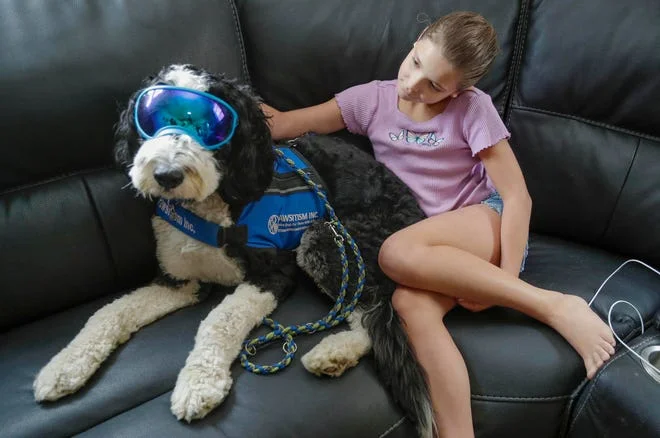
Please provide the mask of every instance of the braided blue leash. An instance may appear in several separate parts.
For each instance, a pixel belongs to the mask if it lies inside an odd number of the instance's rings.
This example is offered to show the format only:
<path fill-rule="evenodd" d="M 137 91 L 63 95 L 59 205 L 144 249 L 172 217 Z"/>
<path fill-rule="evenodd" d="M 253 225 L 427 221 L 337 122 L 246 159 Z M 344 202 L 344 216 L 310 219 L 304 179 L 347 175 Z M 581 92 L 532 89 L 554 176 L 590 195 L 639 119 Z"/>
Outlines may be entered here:
<path fill-rule="evenodd" d="M 291 363 L 297 350 L 293 337 L 302 333 L 310 334 L 326 330 L 336 326 L 344 321 L 354 310 L 359 300 L 363 290 L 365 281 L 365 267 L 359 248 L 348 232 L 338 219 L 334 210 L 328 201 L 326 196 L 308 174 L 296 166 L 295 162 L 285 157 L 281 150 L 274 148 L 275 153 L 283 158 L 292 169 L 313 189 L 316 194 L 324 203 L 330 220 L 326 223 L 334 234 L 334 241 L 339 250 L 342 268 L 342 276 L 339 294 L 333 307 L 325 317 L 312 323 L 297 325 L 284 326 L 272 319 L 267 317 L 263 318 L 262 324 L 274 329 L 267 334 L 244 342 L 243 347 L 239 355 L 242 366 L 246 369 L 257 374 L 272 374 L 282 370 Z M 258 346 L 270 343 L 282 337 L 285 341 L 282 348 L 285 354 L 283 359 L 272 365 L 256 365 L 249 361 L 248 356 L 255 356 Z M 346 241 L 354 253 L 358 269 L 358 278 L 355 292 L 350 303 L 345 306 L 345 301 L 349 280 L 349 271 L 348 260 L 344 244 Z"/>

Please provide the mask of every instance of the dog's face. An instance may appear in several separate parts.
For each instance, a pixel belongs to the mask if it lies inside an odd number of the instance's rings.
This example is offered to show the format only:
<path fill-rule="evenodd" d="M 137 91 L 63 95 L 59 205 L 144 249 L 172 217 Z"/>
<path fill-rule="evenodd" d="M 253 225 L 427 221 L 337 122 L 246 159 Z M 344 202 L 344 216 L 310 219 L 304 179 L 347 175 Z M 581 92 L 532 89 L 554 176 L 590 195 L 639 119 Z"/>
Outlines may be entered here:
<path fill-rule="evenodd" d="M 272 141 L 264 115 L 259 106 L 259 100 L 248 87 L 189 65 L 172 65 L 163 69 L 156 76 L 145 81 L 145 87 L 139 90 L 132 96 L 126 109 L 122 112 L 116 131 L 116 142 L 115 155 L 117 162 L 125 167 L 132 184 L 139 193 L 146 197 L 202 201 L 216 191 L 229 203 L 243 203 L 259 197 L 272 179 L 273 163 Z M 145 88 L 162 85 L 179 87 L 215 96 L 228 104 L 237 120 L 233 133 L 223 144 L 216 148 L 203 144 L 203 139 L 191 134 L 186 133 L 185 129 L 163 130 L 159 133 L 146 134 L 136 126 L 136 102 Z"/>

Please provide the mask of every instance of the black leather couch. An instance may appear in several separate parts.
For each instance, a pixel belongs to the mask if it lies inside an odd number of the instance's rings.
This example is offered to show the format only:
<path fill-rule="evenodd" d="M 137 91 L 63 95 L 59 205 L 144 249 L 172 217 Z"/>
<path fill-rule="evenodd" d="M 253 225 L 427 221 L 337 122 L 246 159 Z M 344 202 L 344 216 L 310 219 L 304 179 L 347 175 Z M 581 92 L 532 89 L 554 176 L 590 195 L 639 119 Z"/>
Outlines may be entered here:
<path fill-rule="evenodd" d="M 660 76 L 660 11 L 656 0 L 545 1 L 313 0 L 189 0 L 116 0 L 42 1 L 4 0 L 0 10 L 0 437 L 84 436 L 159 437 L 192 436 L 249 437 L 412 437 L 415 433 L 376 378 L 369 358 L 339 379 L 319 379 L 305 372 L 298 359 L 285 372 L 265 378 L 234 368 L 235 386 L 226 401 L 206 418 L 190 425 L 176 421 L 169 410 L 170 391 L 192 345 L 198 323 L 227 291 L 216 290 L 201 304 L 170 315 L 142 330 L 117 350 L 80 392 L 52 404 L 35 404 L 31 388 L 36 372 L 78 332 L 88 317 L 105 303 L 154 277 L 154 244 L 149 221 L 152 207 L 123 188 L 128 180 L 112 166 L 112 132 L 119 108 L 143 77 L 172 62 L 190 62 L 251 81 L 268 102 L 283 110 L 318 103 L 353 84 L 394 77 L 400 61 L 424 25 L 419 21 L 457 9 L 477 10 L 493 21 L 503 50 L 492 70 L 478 85 L 490 94 L 513 135 L 511 140 L 534 200 L 530 256 L 523 277 L 534 284 L 590 298 L 607 275 L 629 256 L 660 267 Z M 469 366 L 476 435 L 480 437 L 660 437 L 660 387 L 623 348 L 589 383 L 579 357 L 554 331 L 516 312 L 499 308 L 475 314 L 455 309 L 447 322 Z M 637 349 L 660 343 L 660 278 L 633 264 L 612 279 L 594 305 L 602 317 L 616 299 L 627 299 L 638 307 L 647 329 L 642 336 L 634 310 L 618 305 L 613 313 L 614 329 Z M 277 312 L 277 320 L 288 323 L 313 321 L 331 307 L 303 278 L 299 289 Z M 301 355 L 321 338 L 317 335 L 298 339 Z M 276 348 L 257 357 L 263 363 L 280 359 Z M 369 147 L 364 139 L 351 137 L 360 147 Z"/>

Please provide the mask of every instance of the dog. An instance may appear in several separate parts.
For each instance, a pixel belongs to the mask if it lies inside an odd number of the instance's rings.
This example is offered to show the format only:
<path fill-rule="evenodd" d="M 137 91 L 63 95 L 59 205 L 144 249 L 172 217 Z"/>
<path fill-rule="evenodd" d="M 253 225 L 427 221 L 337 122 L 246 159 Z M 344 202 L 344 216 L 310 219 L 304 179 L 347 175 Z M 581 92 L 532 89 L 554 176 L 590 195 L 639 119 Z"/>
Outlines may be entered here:
<path fill-rule="evenodd" d="M 248 334 L 293 290 L 299 270 L 311 277 L 322 293 L 336 299 L 343 271 L 332 228 L 328 226 L 323 204 L 315 193 L 301 190 L 306 183 L 290 169 L 276 170 L 284 164 L 276 155 L 267 120 L 260 107 L 261 100 L 249 86 L 191 65 L 171 65 L 145 80 L 142 87 L 131 96 L 115 127 L 115 157 L 139 195 L 157 200 L 157 212 L 152 219 L 160 271 L 153 282 L 111 302 L 92 315 L 77 336 L 39 371 L 33 386 L 36 401 L 54 401 L 81 388 L 114 349 L 142 327 L 178 309 L 195 304 L 207 283 L 236 287 L 199 325 L 194 346 L 178 376 L 171 398 L 171 412 L 180 420 L 201 419 L 224 400 L 232 384 L 230 365 L 236 359 Z M 396 176 L 366 152 L 338 138 L 309 134 L 277 147 L 300 164 L 321 189 L 362 252 L 366 267 L 366 280 L 361 301 L 347 320 L 350 329 L 327 336 L 301 359 L 305 368 L 316 375 L 338 376 L 355 364 L 372 349 L 379 377 L 424 437 L 432 437 L 433 419 L 427 384 L 390 301 L 396 285 L 382 273 L 377 264 L 379 247 L 389 235 L 425 217 L 410 191 Z M 295 192 L 320 211 L 289 214 L 257 214 L 256 225 L 244 218 L 261 208 L 263 199 L 286 192 Z M 266 241 L 275 234 L 287 235 L 279 243 Z M 350 278 L 356 277 L 355 265 L 351 264 Z M 272 183 L 277 180 L 281 188 L 273 189 Z M 192 233 L 206 234 L 207 241 Z"/>

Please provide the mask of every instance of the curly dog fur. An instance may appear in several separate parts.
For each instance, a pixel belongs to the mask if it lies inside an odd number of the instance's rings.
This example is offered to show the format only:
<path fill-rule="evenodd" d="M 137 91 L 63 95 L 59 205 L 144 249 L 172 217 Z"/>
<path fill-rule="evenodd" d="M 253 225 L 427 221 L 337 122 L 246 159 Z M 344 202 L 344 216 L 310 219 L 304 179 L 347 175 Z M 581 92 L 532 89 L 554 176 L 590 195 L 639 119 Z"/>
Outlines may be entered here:
<path fill-rule="evenodd" d="M 321 221 L 314 222 L 305 232 L 297 250 L 262 250 L 230 243 L 219 248 L 206 245 L 177 230 L 158 216 L 152 218 L 161 273 L 152 283 L 115 300 L 92 315 L 78 335 L 41 370 L 33 385 L 36 400 L 56 400 L 81 388 L 113 350 L 142 327 L 178 309 L 195 304 L 201 287 L 208 282 L 236 287 L 200 324 L 193 348 L 179 374 L 171 399 L 171 410 L 176 417 L 188 421 L 203 417 L 221 403 L 231 388 L 230 366 L 237 357 L 243 341 L 262 318 L 270 314 L 294 287 L 296 270 L 302 269 L 329 296 L 335 299 L 340 282 L 341 266 L 331 230 Z M 377 265 L 379 247 L 389 235 L 425 217 L 406 186 L 370 155 L 345 142 L 329 136 L 305 136 L 296 140 L 296 146 L 326 182 L 329 201 L 359 246 L 365 259 L 367 276 L 363 298 L 349 321 L 349 330 L 328 336 L 302 358 L 303 365 L 313 374 L 339 376 L 372 348 L 379 376 L 424 437 L 432 436 L 432 412 L 424 376 L 412 353 L 390 300 L 396 285 L 384 275 Z M 132 96 L 116 127 L 116 160 L 125 169 L 136 191 L 147 198 L 179 199 L 186 208 L 205 219 L 227 227 L 234 224 L 246 204 L 261 197 L 273 177 L 274 154 L 269 129 L 258 98 L 249 87 L 189 65 L 171 65 L 146 80 L 143 87 L 162 84 L 191 88 L 214 95 L 233 105 L 240 119 L 235 134 L 227 145 L 213 152 L 203 148 L 185 134 L 163 136 L 145 140 L 137 134 L 132 116 L 138 91 Z"/>

